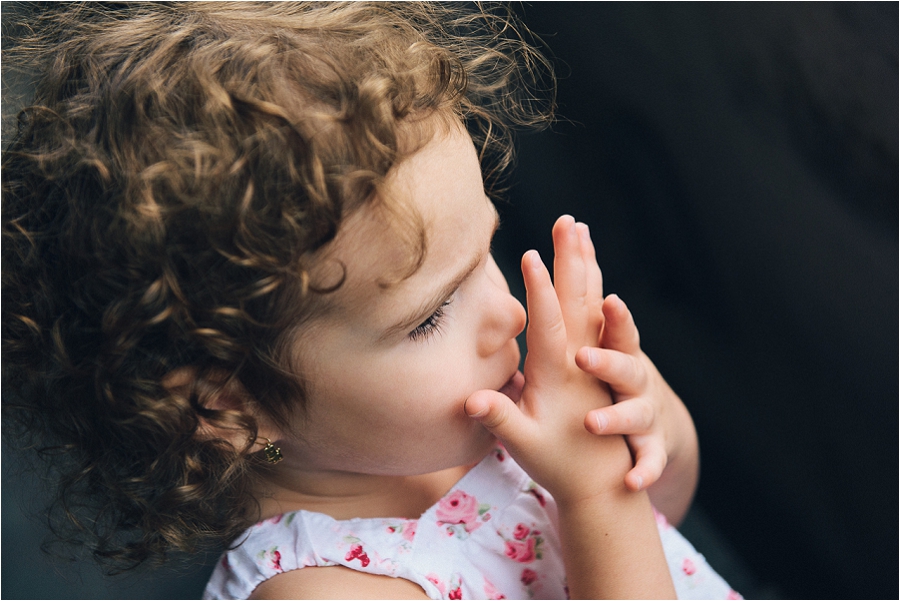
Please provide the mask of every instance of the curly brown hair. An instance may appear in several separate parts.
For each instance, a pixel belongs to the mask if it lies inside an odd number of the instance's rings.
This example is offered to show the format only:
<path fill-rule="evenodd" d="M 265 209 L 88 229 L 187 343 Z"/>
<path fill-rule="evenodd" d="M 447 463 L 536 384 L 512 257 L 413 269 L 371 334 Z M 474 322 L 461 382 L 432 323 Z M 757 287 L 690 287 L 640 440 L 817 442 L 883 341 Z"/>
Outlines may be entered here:
<path fill-rule="evenodd" d="M 254 476 L 267 467 L 250 448 L 198 433 L 204 423 L 245 430 L 248 442 L 257 436 L 252 412 L 209 408 L 208 398 L 235 382 L 257 412 L 284 421 L 303 401 L 302 377 L 286 369 L 286 333 L 313 312 L 320 293 L 307 276 L 317 251 L 332 240 L 346 215 L 374 199 L 389 169 L 426 141 L 427 133 L 409 137 L 410 126 L 437 114 L 464 121 L 476 142 L 488 182 L 511 163 L 511 129 L 548 123 L 552 113 L 552 73 L 546 61 L 523 37 L 524 30 L 504 7 L 465 8 L 426 3 L 209 3 L 70 4 L 36 12 L 4 61 L 36 76 L 35 101 L 18 115 L 17 133 L 2 157 L 2 313 L 4 411 L 7 435 L 24 436 L 37 448 L 53 452 L 60 478 L 56 505 L 97 558 L 121 570 L 175 550 L 191 552 L 228 543 L 254 520 L 259 509 L 251 493 Z M 181 367 L 196 370 L 195 384 L 185 393 L 164 385 L 164 377 Z M 425 249 L 422 232 L 398 226 L 421 256 Z"/>

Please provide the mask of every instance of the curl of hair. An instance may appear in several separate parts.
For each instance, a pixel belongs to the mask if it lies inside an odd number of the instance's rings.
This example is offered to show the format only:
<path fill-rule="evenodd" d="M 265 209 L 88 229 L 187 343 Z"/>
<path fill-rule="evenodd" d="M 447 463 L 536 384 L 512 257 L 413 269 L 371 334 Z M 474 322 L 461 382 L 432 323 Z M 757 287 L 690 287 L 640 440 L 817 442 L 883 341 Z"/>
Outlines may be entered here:
<path fill-rule="evenodd" d="M 254 476 L 268 468 L 251 449 L 197 434 L 204 424 L 243 429 L 254 440 L 257 423 L 245 412 L 209 409 L 208 397 L 237 386 L 258 411 L 284 421 L 303 402 L 302 379 L 286 367 L 286 334 L 313 311 L 317 292 L 307 274 L 315 253 L 334 238 L 344 216 L 373 199 L 389 169 L 417 148 L 405 145 L 410 124 L 436 114 L 464 120 L 475 141 L 489 183 L 512 161 L 511 129 L 548 123 L 553 101 L 538 98 L 553 85 L 550 67 L 523 37 L 528 35 L 504 7 L 463 8 L 429 3 L 197 3 L 68 4 L 33 14 L 24 34 L 4 55 L 4 67 L 37 74 L 34 102 L 19 114 L 16 135 L 2 156 L 2 335 L 4 407 L 6 430 L 52 455 L 61 476 L 56 506 L 68 519 L 69 533 L 117 570 L 178 550 L 187 552 L 228 543 L 255 520 L 258 509 L 251 493 Z M 175 393 L 162 380 L 179 367 L 195 370 L 197 386 Z M 420 235 L 406 233 L 422 253 Z"/>

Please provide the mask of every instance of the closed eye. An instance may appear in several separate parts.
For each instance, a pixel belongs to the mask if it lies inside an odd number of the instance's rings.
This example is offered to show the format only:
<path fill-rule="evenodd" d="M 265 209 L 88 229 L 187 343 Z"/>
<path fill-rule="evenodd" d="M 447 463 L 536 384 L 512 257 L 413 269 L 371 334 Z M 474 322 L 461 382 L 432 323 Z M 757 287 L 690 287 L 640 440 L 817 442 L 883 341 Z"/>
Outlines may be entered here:
<path fill-rule="evenodd" d="M 439 307 L 425 320 L 408 334 L 409 339 L 416 341 L 426 340 L 436 334 L 440 332 L 445 319 L 445 310 L 451 303 L 453 299 L 448 299 Z"/>

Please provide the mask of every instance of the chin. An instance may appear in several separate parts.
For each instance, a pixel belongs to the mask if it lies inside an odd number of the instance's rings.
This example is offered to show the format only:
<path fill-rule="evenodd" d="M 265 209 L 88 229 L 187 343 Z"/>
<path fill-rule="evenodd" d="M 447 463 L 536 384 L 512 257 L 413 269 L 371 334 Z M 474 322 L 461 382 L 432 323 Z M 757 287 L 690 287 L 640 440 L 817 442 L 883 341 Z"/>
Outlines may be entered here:
<path fill-rule="evenodd" d="M 444 467 L 449 468 L 461 466 L 473 466 L 481 461 L 495 447 L 497 439 L 489 432 L 480 425 L 476 423 L 480 431 L 474 436 L 467 437 L 470 442 L 465 448 L 449 450 L 444 456 Z"/>
<path fill-rule="evenodd" d="M 471 448 L 471 455 L 472 459 L 469 463 L 477 463 L 495 447 L 497 443 L 496 437 L 479 424 L 478 427 L 484 435 L 481 438 L 477 444 L 473 444 Z"/>

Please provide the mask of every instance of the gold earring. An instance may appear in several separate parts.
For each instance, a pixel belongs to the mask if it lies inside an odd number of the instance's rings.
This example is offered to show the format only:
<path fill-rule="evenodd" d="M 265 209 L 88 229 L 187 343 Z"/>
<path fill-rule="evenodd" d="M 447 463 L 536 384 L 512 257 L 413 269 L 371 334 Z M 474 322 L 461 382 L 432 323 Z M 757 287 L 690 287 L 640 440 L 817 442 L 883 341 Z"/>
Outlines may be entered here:
<path fill-rule="evenodd" d="M 266 437 L 259 437 L 264 439 L 266 443 L 263 450 L 265 455 L 266 461 L 272 464 L 276 464 L 284 458 L 280 448 L 274 446 L 270 439 Z M 257 439 L 253 442 L 256 444 L 264 444 Z"/>

